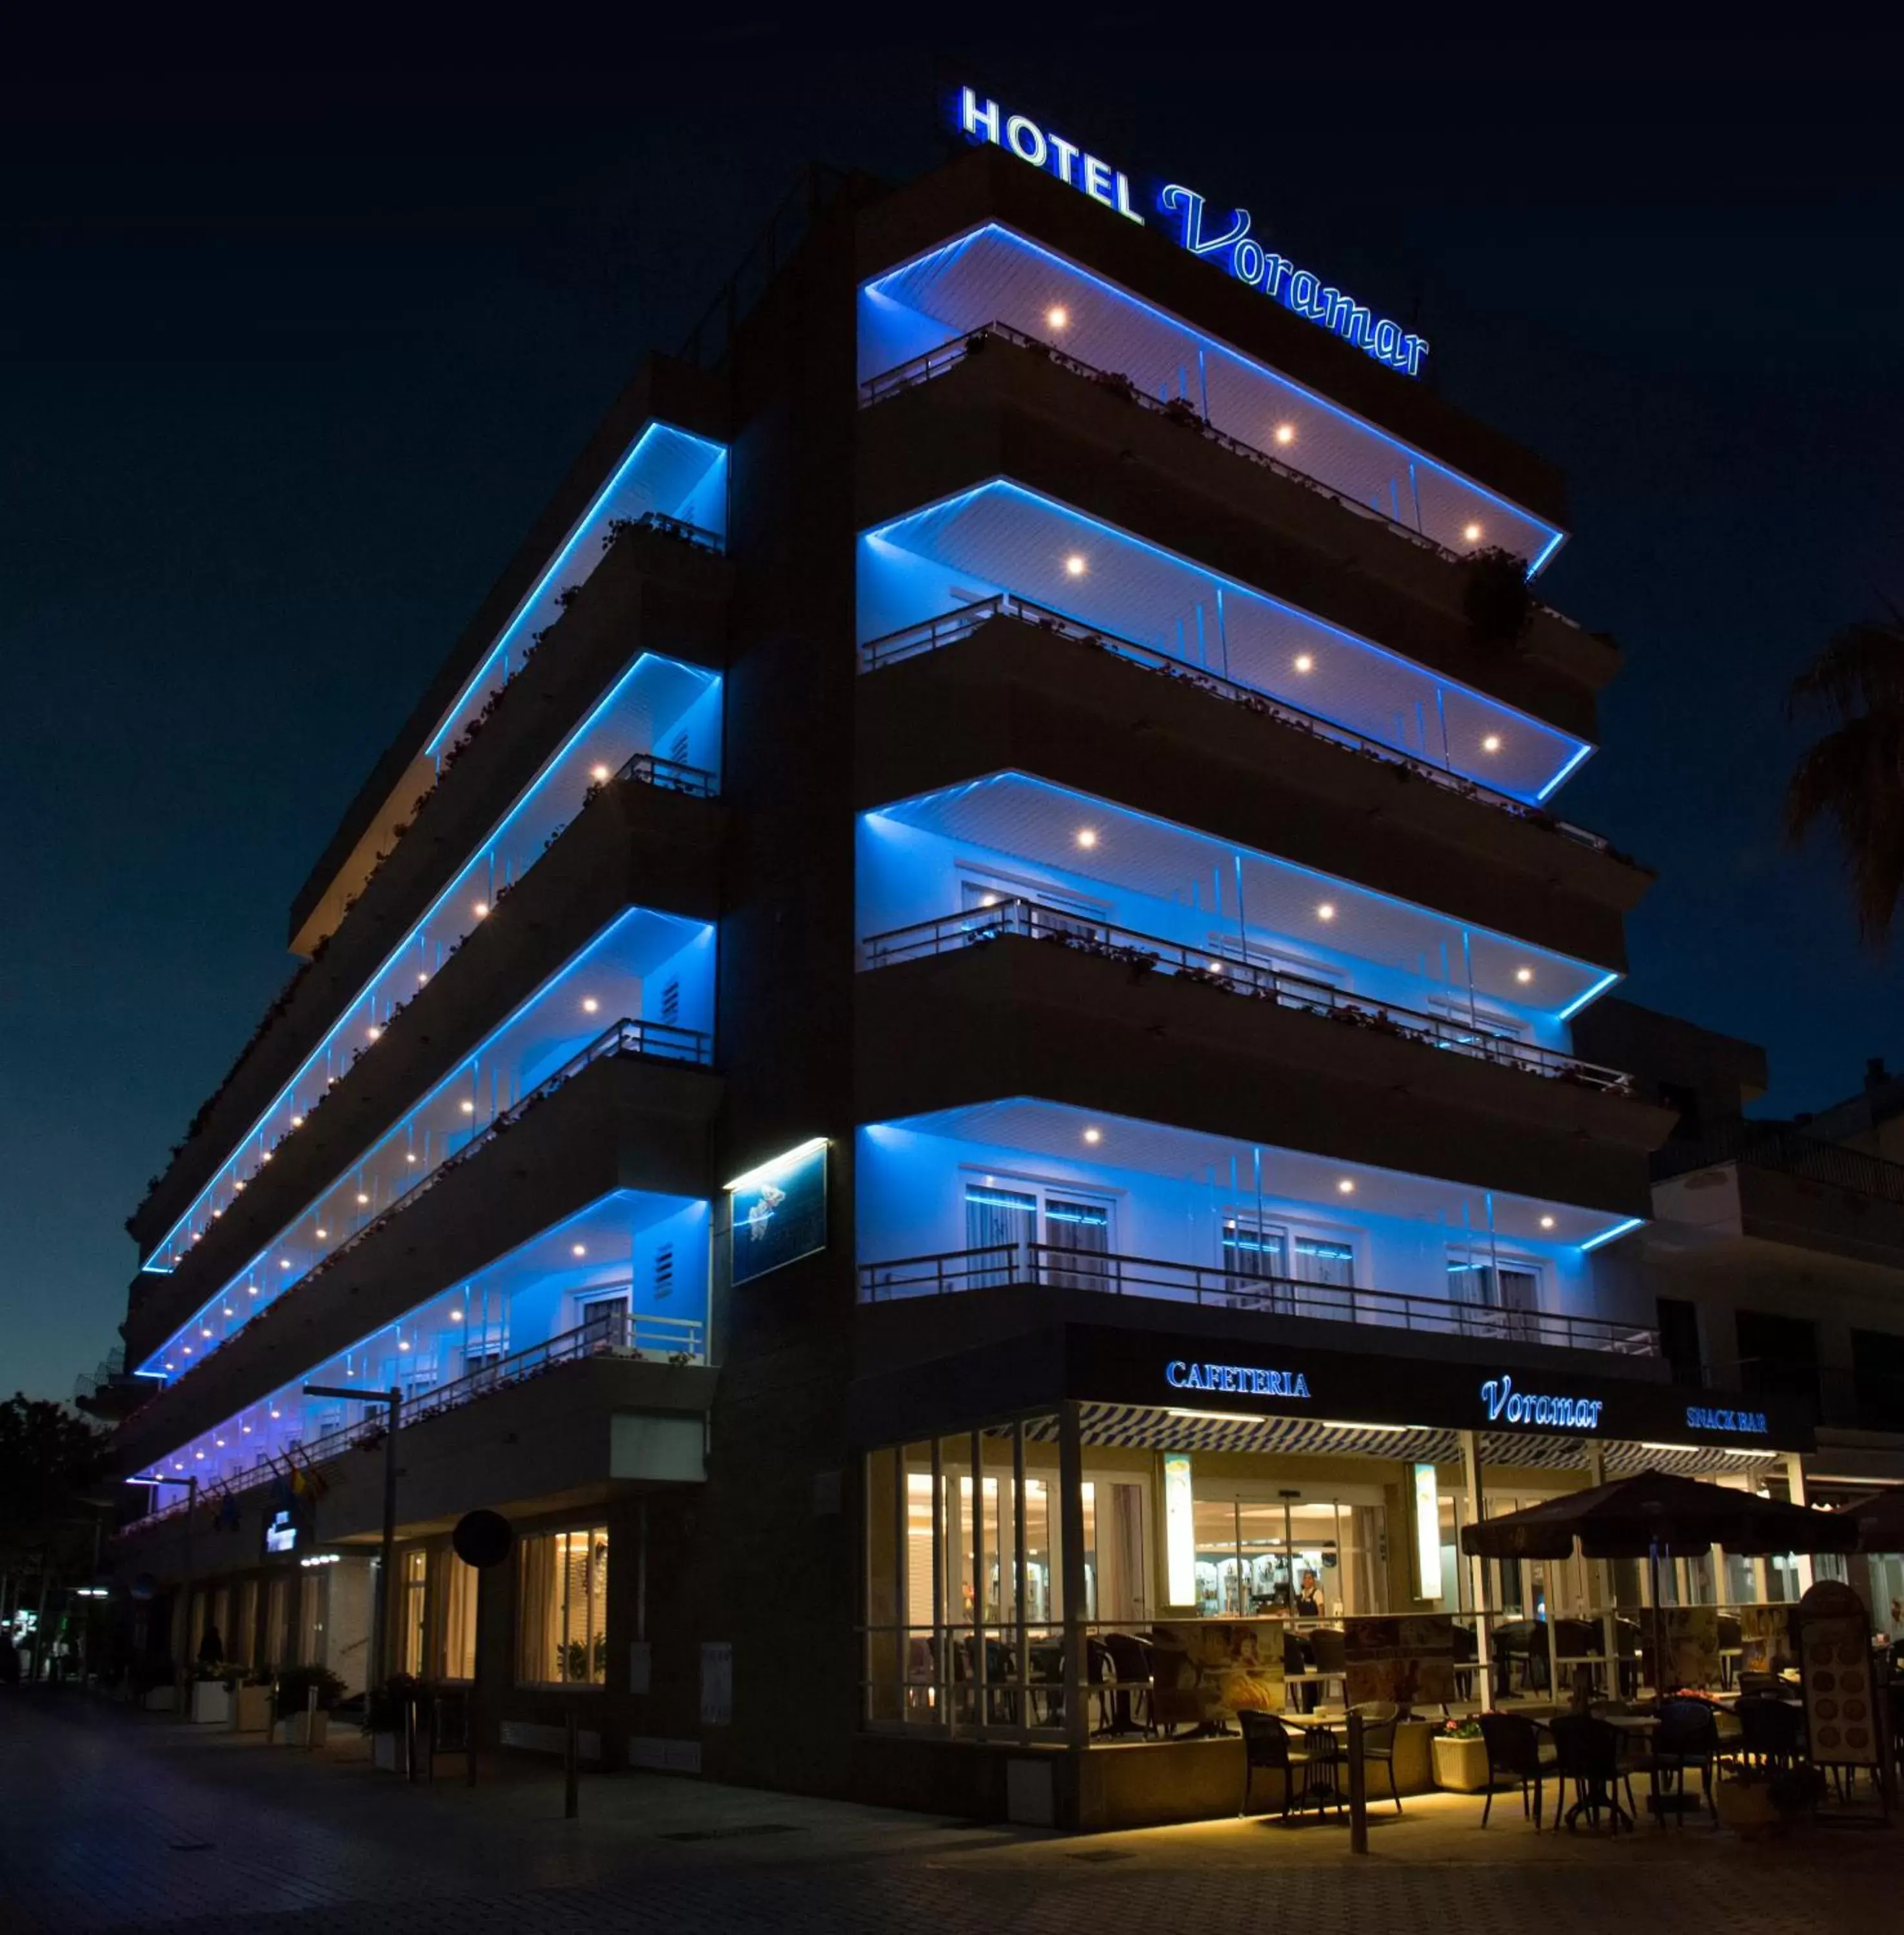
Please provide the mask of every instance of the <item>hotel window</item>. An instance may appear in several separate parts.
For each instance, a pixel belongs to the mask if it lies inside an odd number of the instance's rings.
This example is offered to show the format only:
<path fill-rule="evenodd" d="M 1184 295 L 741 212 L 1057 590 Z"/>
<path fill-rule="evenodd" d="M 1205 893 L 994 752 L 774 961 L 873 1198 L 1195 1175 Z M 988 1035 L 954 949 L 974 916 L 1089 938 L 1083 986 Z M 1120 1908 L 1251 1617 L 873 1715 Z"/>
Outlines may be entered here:
<path fill-rule="evenodd" d="M 1049 1189 L 1034 1183 L 1009 1187 L 969 1182 L 964 1192 L 967 1249 L 985 1253 L 973 1257 L 971 1282 L 975 1288 L 1015 1281 L 1045 1281 L 1064 1287 L 1103 1288 L 1110 1266 L 1106 1260 L 1111 1248 L 1111 1206 L 1079 1191 Z"/>
<path fill-rule="evenodd" d="M 962 870 L 960 875 L 961 907 L 965 912 L 977 912 L 1013 900 L 1030 903 L 1029 918 L 1034 934 L 1066 934 L 1094 940 L 1103 938 L 1108 910 L 1084 898 L 1031 878 Z"/>
<path fill-rule="evenodd" d="M 1344 1241 L 1302 1234 L 1245 1217 L 1226 1218 L 1222 1233 L 1223 1267 L 1232 1281 L 1229 1300 L 1233 1306 L 1273 1309 L 1282 1314 L 1339 1318 L 1353 1317 L 1354 1248 Z M 1262 1291 L 1252 1287 L 1251 1279 L 1274 1280 Z"/>
<path fill-rule="evenodd" d="M 441 1580 L 443 1598 L 442 1677 L 450 1680 L 473 1680 L 475 1677 L 476 1626 L 479 1574 L 451 1551 L 441 1555 Z"/>
<path fill-rule="evenodd" d="M 1530 1339 L 1537 1333 L 1541 1273 L 1538 1266 L 1530 1262 L 1456 1253 L 1450 1255 L 1447 1266 L 1450 1300 L 1477 1312 L 1501 1312 L 1499 1317 L 1464 1318 L 1459 1327 L 1489 1334 Z"/>
<path fill-rule="evenodd" d="M 403 1554 L 402 1576 L 400 1671 L 412 1677 L 421 1677 L 425 1671 L 427 1604 L 428 1555 L 423 1548 L 412 1548 Z"/>
<path fill-rule="evenodd" d="M 631 1297 L 627 1292 L 578 1300 L 578 1313 L 584 1349 L 599 1351 L 631 1343 L 630 1327 Z"/>
<path fill-rule="evenodd" d="M 533 1685 L 604 1685 L 607 1667 L 606 1613 L 608 1538 L 607 1528 L 599 1526 L 531 1536 L 522 1541 L 520 1560 L 517 1672 L 517 1683 Z"/>

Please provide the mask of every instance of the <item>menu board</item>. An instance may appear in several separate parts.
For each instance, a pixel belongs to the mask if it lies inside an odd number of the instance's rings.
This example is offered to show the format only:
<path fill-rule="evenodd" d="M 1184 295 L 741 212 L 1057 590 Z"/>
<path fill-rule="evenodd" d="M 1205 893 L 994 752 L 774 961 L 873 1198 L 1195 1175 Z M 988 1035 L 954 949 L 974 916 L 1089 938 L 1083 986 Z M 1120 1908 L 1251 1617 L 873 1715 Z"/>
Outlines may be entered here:
<path fill-rule="evenodd" d="M 1875 1767 L 1882 1764 L 1882 1734 L 1877 1717 L 1869 1622 L 1860 1612 L 1806 1617 L 1800 1628 L 1800 1654 L 1810 1757 L 1815 1764 Z"/>

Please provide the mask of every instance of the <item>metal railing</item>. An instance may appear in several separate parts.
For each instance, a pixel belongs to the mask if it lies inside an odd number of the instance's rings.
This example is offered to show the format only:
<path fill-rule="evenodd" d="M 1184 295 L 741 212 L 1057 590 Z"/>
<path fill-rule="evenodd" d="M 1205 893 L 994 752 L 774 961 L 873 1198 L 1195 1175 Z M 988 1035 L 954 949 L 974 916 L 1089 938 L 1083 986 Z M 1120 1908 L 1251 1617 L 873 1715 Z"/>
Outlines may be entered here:
<path fill-rule="evenodd" d="M 700 798 L 714 798 L 719 791 L 716 777 L 707 770 L 650 753 L 639 753 L 631 756 L 615 773 L 615 779 L 632 780 Z"/>
<path fill-rule="evenodd" d="M 1658 1182 L 1730 1161 L 1774 1171 L 1904 1205 L 1904 1165 L 1809 1136 L 1788 1124 L 1740 1121 L 1696 1140 L 1668 1141 L 1652 1158 L 1652 1178 Z"/>
<path fill-rule="evenodd" d="M 860 648 L 861 672 L 873 672 L 961 641 L 995 617 L 1009 617 L 1106 652 L 1347 750 L 1556 833 L 1592 850 L 1616 857 L 1605 838 L 1488 786 L 1323 719 L 1259 690 L 1190 664 L 1163 650 L 1091 627 L 1016 594 L 1006 592 L 864 643 Z"/>
<path fill-rule="evenodd" d="M 1232 1268 L 1190 1264 L 1025 1242 L 987 1245 L 859 1266 L 861 1298 L 868 1302 L 1004 1287 L 1043 1287 L 1191 1302 L 1200 1306 L 1405 1329 L 1501 1342 L 1543 1344 L 1632 1356 L 1658 1356 L 1658 1331 L 1600 1318 L 1495 1306 L 1359 1287 L 1338 1286 L 1251 1273 Z"/>
<path fill-rule="evenodd" d="M 1115 961 L 1140 972 L 1157 971 L 1239 997 L 1269 1000 L 1278 1006 L 1577 1085 L 1624 1096 L 1633 1091 L 1628 1075 L 1537 1045 L 1494 1034 L 1457 1015 L 1436 1016 L 1376 1001 L 1248 960 L 1115 926 L 1018 896 L 918 923 L 868 937 L 863 943 L 865 968 L 871 970 L 1011 938 L 1033 940 Z"/>
<path fill-rule="evenodd" d="M 865 408 L 941 376 L 994 340 L 1043 356 L 1061 369 L 1151 412 L 1197 429 L 1204 439 L 1294 483 L 1445 560 L 1458 564 L 1468 561 L 1463 555 L 1397 518 L 1324 482 L 1316 475 L 1216 427 L 1187 398 L 1152 397 L 1122 373 L 1101 370 L 1003 321 L 994 319 L 861 383 L 861 407 Z M 1581 629 L 1577 621 L 1536 600 L 1534 609 L 1574 630 Z"/>
<path fill-rule="evenodd" d="M 515 1386 L 560 1363 L 601 1357 L 700 1365 L 707 1363 L 705 1326 L 698 1320 L 622 1312 L 590 1319 L 575 1328 L 478 1369 L 448 1383 L 406 1390 L 399 1429 L 459 1408 L 493 1392 Z M 352 1447 L 381 1438 L 385 1428 L 382 1405 L 376 1414 L 295 1445 L 296 1460 L 302 1466 L 318 1463 Z M 249 1468 L 207 1484 L 204 1491 L 237 1491 L 279 1476 L 282 1467 L 262 1453 Z M 189 1508 L 189 1499 L 147 1513 L 134 1523 L 142 1528 Z M 367 1379 L 367 1400 L 381 1395 Z"/>
<path fill-rule="evenodd" d="M 449 1175 L 520 1121 L 526 1112 L 596 1061 L 626 1055 L 706 1066 L 711 1060 L 712 1037 L 705 1031 L 669 1024 L 625 1018 L 616 1022 L 508 1108 L 494 1116 L 459 1150 L 409 1183 L 401 1194 L 285 1288 L 270 1307 L 299 1291 L 328 1272 Z M 154 1397 L 201 1371 L 226 1344 L 245 1334 L 247 1324 L 202 1350 L 190 1367 L 155 1388 Z"/>
<path fill-rule="evenodd" d="M 611 518 L 602 538 L 604 551 L 611 548 L 626 531 L 649 530 L 718 556 L 725 554 L 725 540 L 720 533 L 671 515 L 651 509 L 630 519 Z"/>

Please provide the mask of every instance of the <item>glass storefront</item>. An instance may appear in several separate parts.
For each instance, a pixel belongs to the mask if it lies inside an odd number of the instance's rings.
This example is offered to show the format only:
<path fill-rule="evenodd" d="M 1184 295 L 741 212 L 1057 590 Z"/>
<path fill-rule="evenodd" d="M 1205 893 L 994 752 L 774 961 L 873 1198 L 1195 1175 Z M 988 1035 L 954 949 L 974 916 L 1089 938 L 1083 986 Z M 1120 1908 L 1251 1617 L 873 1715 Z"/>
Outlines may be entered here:
<path fill-rule="evenodd" d="M 587 1686 L 605 1684 L 607 1673 L 606 1630 L 608 1532 L 604 1526 L 530 1535 L 521 1543 L 516 1679 L 519 1685 Z"/>

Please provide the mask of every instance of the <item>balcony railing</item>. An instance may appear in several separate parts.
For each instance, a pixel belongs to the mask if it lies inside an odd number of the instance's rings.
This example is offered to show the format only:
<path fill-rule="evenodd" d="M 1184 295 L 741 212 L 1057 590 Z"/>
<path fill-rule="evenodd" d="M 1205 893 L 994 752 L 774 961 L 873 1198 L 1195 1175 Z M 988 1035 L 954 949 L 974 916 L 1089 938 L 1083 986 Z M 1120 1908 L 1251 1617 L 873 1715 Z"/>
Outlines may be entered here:
<path fill-rule="evenodd" d="M 1215 427 L 1188 398 L 1151 397 L 1122 373 L 1101 370 L 1004 322 L 994 319 L 861 383 L 861 407 L 868 407 L 943 375 L 996 340 L 1040 355 L 1066 371 L 1135 404 L 1199 431 L 1204 439 L 1322 497 L 1450 563 L 1465 563 L 1465 557 L 1412 527 L 1326 484 L 1312 473 Z M 1542 604 L 1535 608 L 1576 631 L 1578 623 Z"/>
<path fill-rule="evenodd" d="M 861 672 L 872 672 L 963 640 L 993 618 L 1009 617 L 1113 654 L 1143 669 L 1175 680 L 1391 768 L 1398 768 L 1447 790 L 1552 832 L 1589 849 L 1620 859 L 1604 838 L 1495 789 L 1321 718 L 1248 687 L 1187 663 L 1160 649 L 1088 626 L 1015 593 L 1000 593 L 871 641 L 861 646 Z"/>
<path fill-rule="evenodd" d="M 1783 1124 L 1740 1121 L 1698 1140 L 1670 1141 L 1655 1152 L 1652 1159 L 1652 1176 L 1656 1182 L 1728 1162 L 1773 1171 L 1904 1205 L 1904 1165 L 1813 1137 Z"/>
<path fill-rule="evenodd" d="M 1349 1287 L 1036 1242 L 1009 1242 L 860 1266 L 861 1300 L 869 1302 L 1006 1287 L 1034 1286 L 1189 1302 L 1206 1307 L 1453 1335 L 1489 1341 L 1540 1344 L 1649 1357 L 1660 1354 L 1658 1331 L 1606 1320 L 1356 1287 Z"/>
<path fill-rule="evenodd" d="M 657 510 L 649 510 L 632 519 L 611 519 L 602 537 L 603 549 L 608 549 L 626 530 L 647 530 L 718 556 L 725 554 L 725 542 L 720 533 Z"/>
<path fill-rule="evenodd" d="M 631 780 L 700 798 L 714 798 L 718 793 L 718 783 L 714 774 L 706 770 L 650 753 L 638 753 L 629 758 L 614 776 L 620 780 Z"/>
<path fill-rule="evenodd" d="M 660 1022 L 624 1018 L 615 1022 L 508 1109 L 497 1114 L 460 1149 L 409 1184 L 400 1195 L 285 1289 L 278 1302 L 319 1278 L 502 1134 L 512 1127 L 530 1110 L 595 1061 L 626 1055 L 706 1066 L 711 1059 L 712 1037 L 704 1031 Z M 213 1361 L 225 1345 L 244 1333 L 246 1325 L 202 1350 L 190 1368 L 153 1387 L 153 1395 L 177 1385 Z"/>
<path fill-rule="evenodd" d="M 1335 987 L 1251 961 L 1135 931 L 1015 897 L 875 935 L 864 942 L 865 966 L 871 970 L 1010 938 L 1032 940 L 1115 961 L 1141 972 L 1157 971 L 1239 997 L 1267 1000 L 1283 1008 L 1326 1017 L 1338 1024 L 1415 1042 L 1602 1092 L 1628 1095 L 1633 1085 L 1628 1075 L 1544 1047 L 1492 1034 L 1456 1016 L 1435 1016 L 1347 993 Z"/>
<path fill-rule="evenodd" d="M 493 1391 L 514 1387 L 559 1364 L 595 1357 L 703 1365 L 707 1362 L 705 1326 L 698 1320 L 622 1312 L 592 1319 L 580 1326 L 440 1385 L 424 1385 L 406 1390 L 399 1429 L 461 1407 Z M 308 1441 L 291 1441 L 298 1465 L 321 1463 L 349 1448 L 380 1438 L 385 1429 L 382 1404 L 373 1415 Z M 244 1471 L 203 1484 L 204 1496 L 216 1490 L 237 1491 L 279 1476 L 283 1466 L 262 1454 Z M 143 1527 L 188 1508 L 189 1498 L 146 1514 L 136 1523 Z M 379 1390 L 367 1381 L 367 1396 L 375 1399 Z"/>

